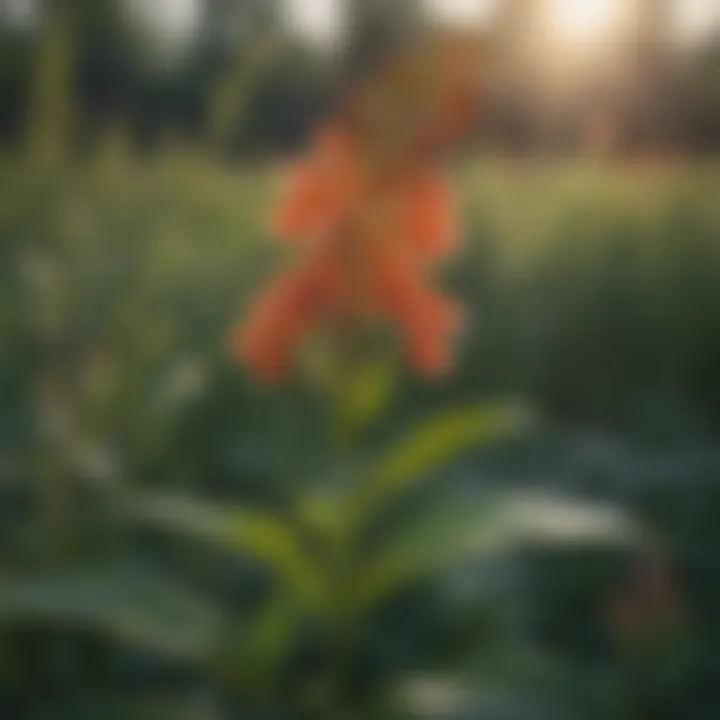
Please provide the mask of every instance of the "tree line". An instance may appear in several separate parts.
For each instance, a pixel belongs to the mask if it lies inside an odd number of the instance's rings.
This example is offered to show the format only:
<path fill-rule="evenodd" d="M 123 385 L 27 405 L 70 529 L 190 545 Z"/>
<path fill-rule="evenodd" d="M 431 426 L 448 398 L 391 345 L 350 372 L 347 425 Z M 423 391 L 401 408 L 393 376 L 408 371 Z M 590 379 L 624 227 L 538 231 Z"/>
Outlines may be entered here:
<path fill-rule="evenodd" d="M 127 16 L 118 0 L 56 0 L 47 6 L 39 24 L 22 32 L 5 23 L 0 30 L 0 142 L 6 146 L 40 148 L 44 152 L 88 152 L 110 132 L 121 132 L 134 152 L 151 152 L 169 139 L 209 146 L 226 158 L 260 152 L 284 150 L 299 143 L 311 125 L 334 100 L 340 88 L 379 53 L 421 29 L 422 23 L 414 0 L 372 1 L 353 4 L 349 36 L 340 50 L 322 49 L 296 39 L 282 21 L 280 4 L 258 0 L 207 0 L 189 46 L 175 53 Z M 679 60 L 658 34 L 625 45 L 627 51 L 620 61 L 593 66 L 564 88 L 563 98 L 553 96 L 551 75 L 539 76 L 537 59 L 512 52 L 524 38 L 522 2 L 507 4 L 516 9 L 488 40 L 499 79 L 488 90 L 477 135 L 507 151 L 561 151 L 581 147 L 626 152 L 647 146 L 689 151 L 713 149 L 720 144 L 720 43 L 709 43 Z M 648 20 L 644 27 L 660 27 Z"/>

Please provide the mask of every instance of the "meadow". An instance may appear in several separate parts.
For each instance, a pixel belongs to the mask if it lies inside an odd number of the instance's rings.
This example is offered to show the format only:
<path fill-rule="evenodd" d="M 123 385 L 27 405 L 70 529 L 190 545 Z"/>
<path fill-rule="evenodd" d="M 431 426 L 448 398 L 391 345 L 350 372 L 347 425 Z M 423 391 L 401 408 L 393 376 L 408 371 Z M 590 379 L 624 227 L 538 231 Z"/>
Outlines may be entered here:
<path fill-rule="evenodd" d="M 408 582 L 401 596 L 378 606 L 369 616 L 341 687 L 369 717 L 395 716 L 386 701 L 406 677 L 454 667 L 455 692 L 471 717 L 716 718 L 720 597 L 720 448 L 720 169 L 715 165 L 502 162 L 481 157 L 462 160 L 453 173 L 464 222 L 462 251 L 443 268 L 443 284 L 466 307 L 467 319 L 455 372 L 442 381 L 426 384 L 402 369 L 363 380 L 351 407 L 359 462 L 371 465 L 387 445 L 421 425 L 419 445 L 405 459 L 419 478 L 403 504 L 370 518 L 360 544 L 364 557 L 396 538 L 395 553 L 376 577 L 378 593 L 434 545 L 431 563 L 444 571 L 432 581 Z M 320 717 L 342 717 L 306 669 L 325 666 L 317 616 L 301 643 L 287 627 L 300 611 L 277 587 L 278 572 L 312 585 L 284 531 L 337 522 L 333 497 L 348 479 L 336 472 L 337 428 L 323 400 L 299 380 L 280 388 L 259 386 L 227 352 L 227 337 L 253 292 L 289 255 L 268 236 L 268 219 L 279 176 L 267 163 L 222 166 L 180 149 L 161 158 L 133 161 L 110 147 L 99 158 L 42 170 L 16 157 L 2 157 L 0 180 L 0 574 L 0 716 L 11 718 Z M 571 544 L 527 549 L 520 588 L 505 589 L 498 566 L 443 547 L 455 526 L 483 527 L 483 515 L 469 511 L 507 493 L 553 493 L 570 501 L 610 507 L 650 531 L 684 609 L 682 622 L 625 645 L 607 629 L 604 599 L 632 580 L 632 572 Z M 506 439 L 507 407 L 522 405 L 534 417 L 531 429 Z M 481 418 L 488 443 L 456 441 Z M 578 515 L 579 536 L 595 522 Z M 640 600 L 652 607 L 665 586 Z M 466 408 L 488 408 L 486 415 L 464 415 Z"/>

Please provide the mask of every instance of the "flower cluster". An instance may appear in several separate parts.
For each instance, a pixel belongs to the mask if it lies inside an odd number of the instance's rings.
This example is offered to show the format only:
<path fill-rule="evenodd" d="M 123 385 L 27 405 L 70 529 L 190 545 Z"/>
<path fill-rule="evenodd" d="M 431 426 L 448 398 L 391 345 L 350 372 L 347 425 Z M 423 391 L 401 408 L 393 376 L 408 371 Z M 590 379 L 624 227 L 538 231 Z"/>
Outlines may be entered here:
<path fill-rule="evenodd" d="M 275 220 L 275 235 L 298 246 L 298 264 L 278 277 L 262 292 L 244 325 L 240 327 L 233 339 L 233 350 L 267 380 L 277 380 L 289 371 L 305 337 L 318 328 L 326 326 L 341 336 L 385 319 L 399 327 L 409 361 L 422 373 L 437 374 L 451 365 L 451 337 L 460 320 L 458 308 L 431 286 L 429 268 L 457 247 L 457 231 L 450 193 L 438 164 L 443 153 L 471 119 L 475 95 L 473 45 L 447 40 L 434 46 L 432 52 L 407 54 L 355 92 L 338 119 L 326 123 L 315 136 L 307 157 L 290 169 Z"/>

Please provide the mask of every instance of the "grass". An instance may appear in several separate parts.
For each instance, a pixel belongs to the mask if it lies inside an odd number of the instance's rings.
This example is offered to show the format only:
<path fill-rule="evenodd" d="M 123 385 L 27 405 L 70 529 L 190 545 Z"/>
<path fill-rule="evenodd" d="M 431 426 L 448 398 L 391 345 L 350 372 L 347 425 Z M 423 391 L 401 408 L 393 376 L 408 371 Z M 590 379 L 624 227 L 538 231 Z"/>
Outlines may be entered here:
<path fill-rule="evenodd" d="M 462 254 L 446 270 L 449 290 L 467 305 L 470 322 L 461 350 L 458 371 L 443 387 L 424 388 L 408 379 L 403 401 L 409 412 L 453 395 L 528 394 L 548 408 L 578 421 L 638 422 L 661 406 L 702 432 L 718 429 L 720 388 L 715 370 L 720 360 L 720 208 L 716 200 L 720 171 L 717 167 L 618 167 L 585 163 L 520 167 L 480 161 L 464 164 L 456 175 L 466 240 Z M 274 434 L 287 412 L 276 394 L 264 395 L 244 382 L 242 370 L 231 367 L 223 351 L 226 334 L 252 291 L 285 260 L 287 252 L 267 238 L 266 227 L 277 182 L 275 173 L 262 166 L 222 170 L 203 160 L 178 154 L 162 161 L 133 166 L 116 157 L 43 175 L 16 160 L 6 158 L 0 171 L 0 250 L 2 254 L 0 318 L 6 401 L 0 427 L 15 433 L 18 418 L 28 415 L 27 402 L 51 375 L 73 396 L 89 396 L 93 427 L 130 435 L 155 412 L 163 426 L 162 402 L 174 397 L 167 386 L 195 376 L 207 394 L 183 420 L 193 424 L 200 406 L 221 436 L 225 419 L 238 431 L 231 407 L 208 410 L 207 397 L 225 396 L 256 413 L 255 430 L 265 423 Z"/>
<path fill-rule="evenodd" d="M 268 240 L 266 228 L 278 175 L 267 166 L 220 168 L 203 159 L 178 154 L 137 166 L 117 155 L 44 173 L 14 158 L 2 158 L 0 177 L 0 544 L 6 551 L 0 563 L 3 572 L 47 566 L 47 546 L 85 567 L 111 566 L 107 559 L 149 557 L 234 606 L 247 607 L 246 588 L 258 583 L 253 565 L 237 570 L 177 543 L 170 548 L 148 540 L 139 547 L 85 508 L 86 493 L 101 487 L 103 502 L 122 504 L 127 487 L 194 494 L 256 510 L 269 506 L 283 518 L 328 453 L 333 434 L 312 394 L 296 382 L 280 389 L 258 388 L 226 354 L 225 337 L 251 294 L 285 259 L 288 251 Z M 472 459 L 467 467 L 472 482 L 493 473 L 499 483 L 546 483 L 618 502 L 654 524 L 678 553 L 698 601 L 697 627 L 710 637 L 720 600 L 716 585 L 717 457 L 694 455 L 698 447 L 716 447 L 720 418 L 720 208 L 716 201 L 720 167 L 622 167 L 585 163 L 520 166 L 475 160 L 462 162 L 455 175 L 465 231 L 465 248 L 442 272 L 448 291 L 467 305 L 469 324 L 461 343 L 457 369 L 445 382 L 427 385 L 404 373 L 393 405 L 369 441 L 396 438 L 400 429 L 445 407 L 501 396 L 528 399 L 546 420 L 545 431 L 526 446 Z M 562 603 L 570 601 L 582 630 L 591 627 L 573 599 L 562 597 L 537 607 L 538 622 L 561 628 L 556 641 L 582 645 L 584 639 L 567 631 Z M 560 573 L 569 593 L 584 587 L 582 572 Z M 440 518 L 450 528 L 458 522 L 467 497 L 460 492 L 457 510 Z M 39 608 L 53 601 L 43 589 L 32 588 Z M 111 607 L 125 623 L 126 603 L 116 603 Z M 415 560 L 419 547 L 411 536 L 407 557 Z M 122 566 L 113 582 L 124 583 L 129 569 Z M 31 499 L 12 490 L 31 486 Z M 384 525 L 372 530 L 382 544 Z"/>

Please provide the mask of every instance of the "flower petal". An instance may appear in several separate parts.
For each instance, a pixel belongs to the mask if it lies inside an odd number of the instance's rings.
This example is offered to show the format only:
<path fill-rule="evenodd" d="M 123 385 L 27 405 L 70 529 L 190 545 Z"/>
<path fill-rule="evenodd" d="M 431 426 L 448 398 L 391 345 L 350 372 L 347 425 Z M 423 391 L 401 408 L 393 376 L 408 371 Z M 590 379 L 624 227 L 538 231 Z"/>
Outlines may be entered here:
<path fill-rule="evenodd" d="M 355 155 L 349 139 L 339 130 L 332 126 L 320 129 L 315 138 L 309 159 L 291 168 L 285 179 L 285 188 L 274 222 L 275 234 L 284 239 L 301 240 L 312 238 L 332 230 L 344 217 L 359 195 L 359 176 Z"/>
<path fill-rule="evenodd" d="M 259 297 L 245 324 L 238 330 L 232 341 L 232 352 L 253 366 L 260 377 L 269 381 L 278 380 L 285 374 L 302 338 L 332 305 L 342 285 L 339 269 L 326 259 L 319 256 L 305 266 L 281 276 Z"/>
<path fill-rule="evenodd" d="M 430 288 L 417 269 L 410 265 L 392 264 L 387 262 L 378 270 L 374 290 L 376 307 L 400 323 L 409 359 L 416 368 L 425 374 L 438 374 L 450 369 L 452 359 L 451 338 L 460 323 L 460 312 L 458 307 L 442 295 Z"/>
<path fill-rule="evenodd" d="M 454 209 L 449 189 L 444 179 L 439 173 L 423 172 L 414 177 L 403 198 L 399 220 L 398 234 L 403 240 L 407 248 L 429 259 L 441 258 L 453 251 L 458 246 L 458 235 Z"/>

